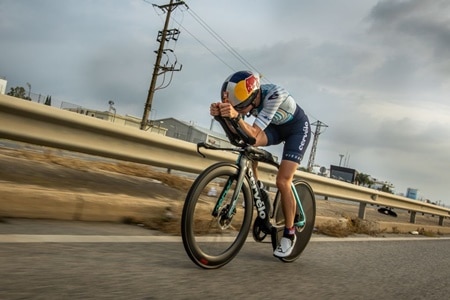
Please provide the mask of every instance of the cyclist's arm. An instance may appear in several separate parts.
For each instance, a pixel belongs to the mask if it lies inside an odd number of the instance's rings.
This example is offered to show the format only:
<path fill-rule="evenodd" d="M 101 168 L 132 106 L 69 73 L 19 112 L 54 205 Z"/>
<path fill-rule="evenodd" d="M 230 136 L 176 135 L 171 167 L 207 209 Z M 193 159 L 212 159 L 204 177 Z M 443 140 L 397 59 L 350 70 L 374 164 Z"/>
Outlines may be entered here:
<path fill-rule="evenodd" d="M 241 118 L 238 122 L 239 126 L 243 129 L 246 134 L 255 139 L 255 144 L 252 146 L 263 146 L 267 145 L 267 138 L 265 132 L 257 125 L 254 122 L 253 126 L 246 122 Z"/>
<path fill-rule="evenodd" d="M 256 142 L 255 142 L 254 146 L 263 146 L 267 145 L 267 138 L 263 130 L 256 124 L 251 125 L 240 118 L 238 123 L 242 130 L 249 136 L 254 138 Z M 237 119 L 240 115 L 234 108 L 231 104 L 227 103 L 220 103 L 219 105 L 220 115 L 224 117 L 228 117 L 232 119 Z"/>

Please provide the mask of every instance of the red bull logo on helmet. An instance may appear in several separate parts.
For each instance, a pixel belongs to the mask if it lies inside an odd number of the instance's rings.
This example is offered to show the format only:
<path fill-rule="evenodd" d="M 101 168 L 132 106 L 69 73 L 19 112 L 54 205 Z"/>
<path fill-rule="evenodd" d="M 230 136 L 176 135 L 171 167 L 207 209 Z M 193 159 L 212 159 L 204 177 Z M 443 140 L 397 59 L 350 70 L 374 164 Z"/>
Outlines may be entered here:
<path fill-rule="evenodd" d="M 235 94 L 236 98 L 240 101 L 244 101 L 247 100 L 254 91 L 259 88 L 259 82 L 258 78 L 254 75 L 252 73 L 252 75 L 243 80 L 242 80 L 236 84 L 235 89 Z"/>

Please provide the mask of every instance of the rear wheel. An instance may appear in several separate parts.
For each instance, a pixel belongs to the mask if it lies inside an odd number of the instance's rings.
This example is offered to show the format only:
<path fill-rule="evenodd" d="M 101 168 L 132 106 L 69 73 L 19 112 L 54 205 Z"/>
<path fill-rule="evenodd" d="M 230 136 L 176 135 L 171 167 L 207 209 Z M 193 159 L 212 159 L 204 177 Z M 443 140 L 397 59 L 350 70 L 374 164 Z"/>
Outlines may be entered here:
<path fill-rule="evenodd" d="M 193 262 L 203 268 L 210 269 L 218 268 L 230 262 L 237 254 L 245 242 L 251 225 L 253 204 L 250 190 L 245 179 L 235 206 L 233 208 L 232 197 L 236 188 L 239 169 L 234 165 L 226 163 L 218 163 L 208 168 L 196 179 L 187 195 L 182 212 L 181 232 L 184 248 Z"/>
<path fill-rule="evenodd" d="M 306 247 L 309 242 L 311 236 L 314 228 L 316 211 L 315 197 L 311 187 L 304 181 L 299 180 L 294 182 L 294 185 L 301 202 L 306 219 L 305 226 L 296 228 L 296 234 L 297 240 L 291 255 L 287 257 L 279 259 L 285 262 L 292 262 L 297 259 Z M 275 226 L 273 227 L 272 240 L 273 249 L 275 250 L 283 234 L 284 226 L 284 216 L 279 193 L 277 193 L 273 217 Z M 297 214 L 301 215 L 300 209 L 297 204 Z"/>

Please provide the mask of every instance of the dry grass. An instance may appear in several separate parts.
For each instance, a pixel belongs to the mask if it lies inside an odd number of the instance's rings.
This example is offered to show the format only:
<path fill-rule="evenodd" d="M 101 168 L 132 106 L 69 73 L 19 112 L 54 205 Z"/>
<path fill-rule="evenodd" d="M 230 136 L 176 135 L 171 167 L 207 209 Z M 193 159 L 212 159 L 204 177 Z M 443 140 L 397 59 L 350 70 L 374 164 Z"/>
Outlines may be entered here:
<path fill-rule="evenodd" d="M 443 234 L 438 231 L 436 232 L 429 230 L 424 229 L 426 228 L 418 228 L 417 230 L 419 234 L 425 236 L 430 237 L 434 237 L 442 235 Z"/>
<path fill-rule="evenodd" d="M 129 217 L 123 219 L 123 223 L 128 224 L 132 224 L 140 226 L 153 230 L 159 231 L 166 234 L 175 235 L 181 235 L 180 229 L 181 223 L 181 206 L 169 206 L 161 210 L 158 218 L 146 219 L 137 219 Z"/>
<path fill-rule="evenodd" d="M 317 229 L 316 233 L 336 237 L 345 237 L 349 236 L 353 234 L 364 234 L 369 235 L 373 237 L 384 232 L 378 229 L 375 223 L 357 218 L 351 218 L 347 217 L 340 220 L 346 220 L 341 222 L 326 222 L 316 227 Z"/>
<path fill-rule="evenodd" d="M 46 149 L 43 153 L 20 150 L 14 151 L 14 157 L 22 157 L 31 160 L 55 164 L 61 166 L 77 170 L 90 171 L 103 171 L 117 173 L 121 174 L 153 179 L 157 180 L 173 188 L 183 191 L 188 191 L 193 181 L 192 179 L 157 171 L 146 165 L 129 162 L 118 162 L 114 161 L 108 162 L 103 161 L 85 160 L 68 156 L 64 156 L 60 150 Z"/>

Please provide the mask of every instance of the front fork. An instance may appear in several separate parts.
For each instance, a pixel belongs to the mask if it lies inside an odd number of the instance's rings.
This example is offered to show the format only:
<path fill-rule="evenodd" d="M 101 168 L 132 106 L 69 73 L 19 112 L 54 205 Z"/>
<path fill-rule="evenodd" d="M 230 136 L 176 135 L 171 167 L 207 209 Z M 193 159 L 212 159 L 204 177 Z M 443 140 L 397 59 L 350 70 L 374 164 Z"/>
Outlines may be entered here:
<path fill-rule="evenodd" d="M 224 215 L 221 217 L 227 219 L 231 219 L 234 214 L 236 210 L 236 206 L 238 201 L 240 192 L 242 188 L 246 171 L 248 167 L 247 164 L 247 160 L 240 156 L 238 159 L 239 168 L 236 179 L 234 176 L 229 177 L 223 189 L 222 190 L 217 202 L 212 212 L 212 216 L 216 217 L 219 215 L 219 211 L 222 206 L 223 202 L 231 187 L 234 181 L 236 181 L 236 186 L 233 192 L 232 199 L 228 208 Z"/>

